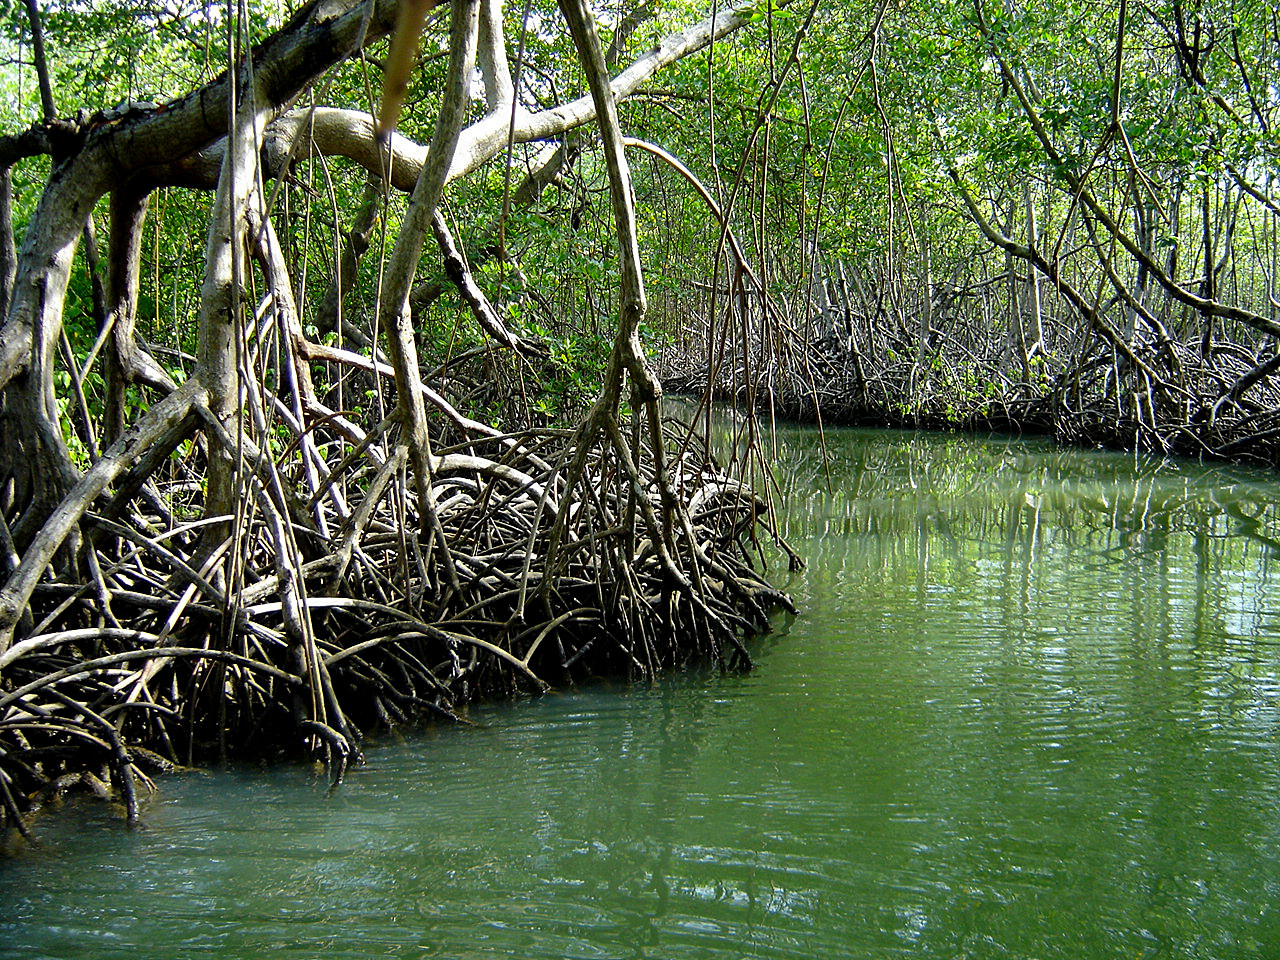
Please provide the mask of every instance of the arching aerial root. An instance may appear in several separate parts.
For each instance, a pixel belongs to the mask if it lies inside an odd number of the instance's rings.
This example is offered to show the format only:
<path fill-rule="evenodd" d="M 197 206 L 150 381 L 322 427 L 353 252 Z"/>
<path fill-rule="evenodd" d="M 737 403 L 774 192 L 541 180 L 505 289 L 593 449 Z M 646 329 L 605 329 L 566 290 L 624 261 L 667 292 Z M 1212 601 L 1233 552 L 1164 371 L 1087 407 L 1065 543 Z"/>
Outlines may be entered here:
<path fill-rule="evenodd" d="M 428 492 L 418 490 L 397 428 L 389 421 L 367 436 L 332 414 L 318 419 L 274 462 L 243 456 L 244 509 L 238 517 L 201 517 L 199 500 L 205 460 L 199 443 L 124 503 L 103 498 L 83 517 L 77 576 L 50 566 L 0 663 L 0 823 L 26 832 L 29 811 L 71 789 L 85 789 L 120 802 L 131 822 L 152 774 L 217 758 L 310 756 L 325 762 L 335 782 L 359 759 L 364 732 L 433 717 L 455 718 L 458 706 L 475 697 L 533 692 L 592 673 L 641 678 L 695 658 L 733 668 L 751 664 L 742 638 L 766 627 L 771 608 L 791 605 L 752 565 L 765 504 L 721 471 L 685 428 L 668 426 L 667 484 L 658 484 L 649 456 L 631 457 L 607 436 L 583 440 L 587 431 L 542 431 L 510 436 L 450 425 L 435 439 Z M 584 459 L 583 474 L 571 483 L 569 464 Z"/>

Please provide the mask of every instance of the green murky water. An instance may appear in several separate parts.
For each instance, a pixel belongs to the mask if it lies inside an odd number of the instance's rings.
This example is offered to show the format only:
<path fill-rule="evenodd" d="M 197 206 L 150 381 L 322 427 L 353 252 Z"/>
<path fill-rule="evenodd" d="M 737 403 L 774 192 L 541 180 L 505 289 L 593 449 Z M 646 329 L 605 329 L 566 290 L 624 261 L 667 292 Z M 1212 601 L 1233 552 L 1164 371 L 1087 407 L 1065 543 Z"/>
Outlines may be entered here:
<path fill-rule="evenodd" d="M 785 527 L 811 566 L 790 583 L 804 613 L 757 646 L 759 669 L 749 676 L 677 676 L 649 689 L 590 688 L 475 711 L 480 729 L 442 729 L 372 748 L 369 763 L 332 797 L 296 769 L 167 780 L 135 832 L 119 827 L 99 805 L 85 804 L 39 823 L 44 845 L 0 866 L 0 957 L 84 957 L 815 958 L 1263 958 L 1280 956 L 1280 761 L 1280 483 L 1261 475 L 1008 443 L 889 433 L 829 432 L 830 487 L 808 430 L 784 430 L 774 459 L 791 502 Z"/>

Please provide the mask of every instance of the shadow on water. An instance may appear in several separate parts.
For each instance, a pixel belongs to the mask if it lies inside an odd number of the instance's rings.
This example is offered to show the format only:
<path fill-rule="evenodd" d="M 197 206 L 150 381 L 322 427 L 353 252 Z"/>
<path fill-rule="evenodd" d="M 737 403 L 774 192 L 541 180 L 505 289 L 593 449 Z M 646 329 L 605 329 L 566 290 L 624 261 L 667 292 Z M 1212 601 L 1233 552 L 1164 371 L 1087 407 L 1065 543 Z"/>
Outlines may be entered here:
<path fill-rule="evenodd" d="M 803 612 L 757 643 L 759 669 L 747 676 L 685 674 L 642 688 L 591 687 L 472 710 L 477 729 L 440 728 L 372 749 L 371 762 L 331 798 L 293 769 L 168 781 L 137 832 L 118 829 L 93 810 L 41 824 L 45 847 L 0 865 L 0 957 L 324 957 L 975 958 L 1232 960 L 1280 955 L 1280 660 L 1280 615 L 1271 578 L 1280 530 L 1280 484 L 1262 473 L 1073 451 L 1003 439 L 828 430 L 826 465 L 816 452 L 815 431 L 787 427 L 771 440 L 768 458 L 787 506 L 782 530 L 810 563 L 790 584 Z"/>

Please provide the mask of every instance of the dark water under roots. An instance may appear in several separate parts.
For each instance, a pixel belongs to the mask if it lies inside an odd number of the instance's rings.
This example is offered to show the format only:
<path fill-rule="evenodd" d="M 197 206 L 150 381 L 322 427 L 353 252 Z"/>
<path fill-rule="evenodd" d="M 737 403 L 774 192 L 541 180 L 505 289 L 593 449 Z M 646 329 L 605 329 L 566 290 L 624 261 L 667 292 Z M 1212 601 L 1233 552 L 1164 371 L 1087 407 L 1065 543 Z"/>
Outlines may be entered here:
<path fill-rule="evenodd" d="M 480 729 L 440 729 L 371 748 L 368 765 L 332 796 L 297 768 L 170 778 L 130 832 L 98 804 L 78 804 L 37 824 L 44 844 L 0 864 L 0 957 L 473 958 L 1204 958 L 1280 957 L 1280 569 L 1280 483 L 1258 474 L 1052 450 L 1046 446 L 853 431 L 829 433 L 832 488 L 827 489 L 810 430 L 786 430 L 773 457 L 791 501 L 786 527 L 811 566 L 790 585 L 805 613 L 756 646 L 759 666 L 751 676 L 679 676 L 645 689 L 591 688 L 472 711 Z"/>

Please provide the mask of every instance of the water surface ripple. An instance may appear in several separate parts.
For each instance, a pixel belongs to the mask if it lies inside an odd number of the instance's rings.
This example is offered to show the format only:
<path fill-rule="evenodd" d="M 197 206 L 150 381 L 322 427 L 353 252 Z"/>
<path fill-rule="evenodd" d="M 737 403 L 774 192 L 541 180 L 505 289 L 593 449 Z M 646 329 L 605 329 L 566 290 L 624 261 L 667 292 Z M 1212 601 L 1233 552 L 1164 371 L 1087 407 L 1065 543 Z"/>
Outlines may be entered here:
<path fill-rule="evenodd" d="M 44 844 L 0 864 L 0 957 L 474 958 L 1141 958 L 1223 960 L 1280 956 L 1280 618 L 1272 582 L 1280 538 L 1279 485 L 1267 475 L 1053 449 L 1040 444 L 829 430 L 830 482 L 816 455 L 812 431 L 783 431 L 772 454 L 790 502 L 784 525 L 811 566 L 790 584 L 804 613 L 757 646 L 759 667 L 751 676 L 676 676 L 643 690 L 595 686 L 473 711 L 478 729 L 438 729 L 374 746 L 369 763 L 332 796 L 297 768 L 170 778 L 131 832 L 96 804 L 79 804 L 38 824 Z"/>

